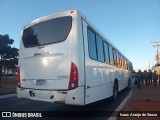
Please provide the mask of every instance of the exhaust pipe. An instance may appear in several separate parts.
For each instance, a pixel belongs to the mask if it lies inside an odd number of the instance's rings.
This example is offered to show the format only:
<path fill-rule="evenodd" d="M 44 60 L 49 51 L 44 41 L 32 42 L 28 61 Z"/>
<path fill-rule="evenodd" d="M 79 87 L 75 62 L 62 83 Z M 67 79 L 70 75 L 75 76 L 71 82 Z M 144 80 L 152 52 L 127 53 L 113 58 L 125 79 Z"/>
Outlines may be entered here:
<path fill-rule="evenodd" d="M 35 97 L 35 95 L 33 91 L 29 91 L 29 93 L 31 97 Z"/>

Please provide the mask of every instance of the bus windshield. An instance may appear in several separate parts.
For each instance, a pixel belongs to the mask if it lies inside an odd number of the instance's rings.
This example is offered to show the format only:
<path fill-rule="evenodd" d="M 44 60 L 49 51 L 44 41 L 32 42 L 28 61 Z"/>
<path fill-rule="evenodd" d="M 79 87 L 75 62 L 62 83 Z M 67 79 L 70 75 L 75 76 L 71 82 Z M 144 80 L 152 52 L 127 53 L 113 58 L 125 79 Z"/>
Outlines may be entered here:
<path fill-rule="evenodd" d="M 65 16 L 67 17 L 63 17 L 50 20 L 43 22 L 40 23 L 35 25 L 28 28 L 23 31 L 22 39 L 23 41 L 24 47 L 28 48 L 30 47 L 34 47 L 43 45 L 55 43 L 63 41 L 66 39 L 71 29 L 72 25 L 72 17 L 70 16 Z"/>

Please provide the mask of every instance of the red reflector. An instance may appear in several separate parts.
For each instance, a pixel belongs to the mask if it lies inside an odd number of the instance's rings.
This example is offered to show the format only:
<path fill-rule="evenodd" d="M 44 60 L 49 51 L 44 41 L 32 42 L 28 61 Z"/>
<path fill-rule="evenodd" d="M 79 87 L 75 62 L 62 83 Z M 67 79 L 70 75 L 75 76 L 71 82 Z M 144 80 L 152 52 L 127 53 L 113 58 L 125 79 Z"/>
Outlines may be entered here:
<path fill-rule="evenodd" d="M 21 86 L 20 81 L 20 67 L 18 67 L 17 71 L 16 82 L 17 86 L 21 87 L 19 86 Z"/>
<path fill-rule="evenodd" d="M 90 97 L 90 95 L 87 95 L 87 97 Z"/>
<path fill-rule="evenodd" d="M 75 12 L 73 11 L 70 12 L 71 14 Z"/>
<path fill-rule="evenodd" d="M 67 94 L 67 92 L 62 92 L 62 94 Z"/>
<path fill-rule="evenodd" d="M 87 86 L 87 88 L 90 88 L 90 86 Z"/>
<path fill-rule="evenodd" d="M 38 49 L 44 48 L 46 46 L 38 46 Z"/>
<path fill-rule="evenodd" d="M 73 80 L 77 80 L 77 78 L 75 77 L 73 77 Z"/>

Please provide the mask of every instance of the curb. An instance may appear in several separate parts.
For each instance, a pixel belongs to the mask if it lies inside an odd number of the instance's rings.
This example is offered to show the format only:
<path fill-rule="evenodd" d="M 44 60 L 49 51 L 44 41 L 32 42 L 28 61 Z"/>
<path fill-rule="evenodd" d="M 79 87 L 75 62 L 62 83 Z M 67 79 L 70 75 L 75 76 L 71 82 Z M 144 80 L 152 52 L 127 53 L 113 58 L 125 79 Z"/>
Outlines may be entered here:
<path fill-rule="evenodd" d="M 113 116 L 117 116 L 118 114 L 117 110 L 118 111 L 120 111 L 123 107 L 127 101 L 130 97 L 134 88 L 134 87 L 133 85 L 132 89 L 128 95 L 121 103 L 117 108 L 110 118 L 107 120 L 116 120 L 118 118 L 116 117 L 111 117 Z"/>
<path fill-rule="evenodd" d="M 3 99 L 13 97 L 17 95 L 15 94 L 11 94 L 7 95 L 4 95 L 0 96 L 0 99 Z"/>

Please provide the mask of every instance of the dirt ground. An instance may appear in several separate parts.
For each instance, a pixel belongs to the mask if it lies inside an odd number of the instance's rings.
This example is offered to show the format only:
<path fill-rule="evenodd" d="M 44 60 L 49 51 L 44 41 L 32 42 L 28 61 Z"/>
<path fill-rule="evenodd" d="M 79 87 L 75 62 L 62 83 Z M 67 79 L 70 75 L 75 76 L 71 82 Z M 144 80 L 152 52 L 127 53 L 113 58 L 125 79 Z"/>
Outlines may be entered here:
<path fill-rule="evenodd" d="M 137 87 L 134 87 L 132 94 L 130 98 L 123 107 L 121 111 L 120 110 L 121 116 L 124 112 L 124 114 L 127 114 L 131 117 L 118 117 L 117 120 L 160 120 L 160 86 L 154 87 L 150 85 L 151 86 L 143 86 L 142 89 L 137 89 Z M 138 117 L 132 117 L 129 115 L 133 113 L 134 114 L 138 114 L 138 113 L 142 116 Z M 143 113 L 147 115 L 146 117 L 141 115 L 143 114 Z M 149 116 L 151 115 L 155 115 L 154 117 Z M 157 117 L 156 117 L 156 113 L 159 116 Z"/>
<path fill-rule="evenodd" d="M 9 79 L 7 80 L 3 79 L 0 83 L 0 95 L 3 95 L 12 94 L 16 93 L 16 80 L 14 79 Z"/>

